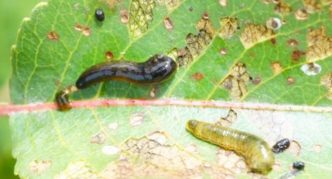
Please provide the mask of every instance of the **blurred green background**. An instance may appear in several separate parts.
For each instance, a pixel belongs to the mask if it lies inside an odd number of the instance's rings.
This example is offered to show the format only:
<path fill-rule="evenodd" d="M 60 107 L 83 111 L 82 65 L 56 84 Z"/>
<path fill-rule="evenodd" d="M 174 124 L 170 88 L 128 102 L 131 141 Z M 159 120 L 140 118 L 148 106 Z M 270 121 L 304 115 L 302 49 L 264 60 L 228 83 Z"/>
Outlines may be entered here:
<path fill-rule="evenodd" d="M 8 83 L 10 76 L 11 71 L 10 58 L 10 48 L 15 42 L 17 31 L 22 20 L 24 16 L 29 16 L 31 13 L 31 11 L 36 4 L 42 0 L 2 0 L 0 3 L 0 109 L 2 104 L 9 104 L 9 87 Z M 10 131 L 9 126 L 8 117 L 0 117 L 0 178 L 3 179 L 18 178 L 14 174 L 14 167 L 15 161 L 11 155 L 11 144 Z"/>

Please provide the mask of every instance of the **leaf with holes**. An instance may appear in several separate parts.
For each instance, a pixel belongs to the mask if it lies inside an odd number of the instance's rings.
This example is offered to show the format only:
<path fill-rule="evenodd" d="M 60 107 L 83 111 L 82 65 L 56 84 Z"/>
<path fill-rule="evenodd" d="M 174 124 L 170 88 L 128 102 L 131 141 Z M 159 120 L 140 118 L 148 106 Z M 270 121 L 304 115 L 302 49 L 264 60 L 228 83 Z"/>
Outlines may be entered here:
<path fill-rule="evenodd" d="M 193 119 L 223 123 L 230 107 L 238 114 L 230 122 L 232 127 L 258 135 L 268 142 L 270 146 L 282 138 L 291 138 L 291 147 L 284 153 L 275 156 L 276 161 L 268 177 L 299 175 L 317 178 L 331 177 L 331 138 L 329 134 L 332 116 L 330 108 L 332 96 L 332 34 L 330 1 L 280 1 L 272 3 L 268 0 L 238 1 L 141 0 L 123 1 L 108 0 L 94 1 L 66 0 L 50 0 L 36 6 L 31 17 L 24 19 L 18 34 L 17 41 L 12 50 L 12 62 L 11 97 L 14 104 L 52 103 L 57 92 L 74 84 L 82 72 L 93 65 L 109 61 L 122 61 L 143 62 L 156 54 L 164 54 L 176 59 L 178 69 L 172 79 L 157 85 L 139 85 L 121 81 L 110 81 L 74 92 L 69 99 L 73 101 L 85 100 L 86 105 L 99 99 L 140 99 L 136 106 L 130 106 L 134 101 L 127 100 L 127 105 L 120 102 L 111 108 L 86 106 L 82 109 L 73 109 L 67 112 L 51 111 L 11 114 L 11 125 L 14 147 L 13 155 L 17 158 L 16 173 L 23 178 L 75 177 L 80 178 L 170 177 L 174 178 L 193 177 L 252 176 L 242 158 L 232 152 L 224 150 L 195 138 L 185 130 L 186 120 Z M 305 172 L 295 172 L 289 169 L 295 160 L 305 161 Z M 104 20 L 95 18 L 95 9 L 103 9 L 105 16 Z"/>

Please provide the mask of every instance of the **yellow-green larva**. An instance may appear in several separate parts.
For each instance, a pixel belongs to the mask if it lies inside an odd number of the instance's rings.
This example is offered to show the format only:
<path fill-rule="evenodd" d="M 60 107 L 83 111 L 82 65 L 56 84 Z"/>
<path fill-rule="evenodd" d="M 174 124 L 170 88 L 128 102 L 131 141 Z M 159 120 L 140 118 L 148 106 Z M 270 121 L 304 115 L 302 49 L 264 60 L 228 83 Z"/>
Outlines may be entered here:
<path fill-rule="evenodd" d="M 274 162 L 274 156 L 267 142 L 256 136 L 248 133 L 214 124 L 210 123 L 203 122 L 195 120 L 189 120 L 186 125 L 186 129 L 196 137 L 203 140 L 208 142 L 219 146 L 224 149 L 233 151 L 239 155 L 243 156 L 247 165 L 252 172 L 260 173 L 265 175 L 269 173 L 272 169 Z"/>

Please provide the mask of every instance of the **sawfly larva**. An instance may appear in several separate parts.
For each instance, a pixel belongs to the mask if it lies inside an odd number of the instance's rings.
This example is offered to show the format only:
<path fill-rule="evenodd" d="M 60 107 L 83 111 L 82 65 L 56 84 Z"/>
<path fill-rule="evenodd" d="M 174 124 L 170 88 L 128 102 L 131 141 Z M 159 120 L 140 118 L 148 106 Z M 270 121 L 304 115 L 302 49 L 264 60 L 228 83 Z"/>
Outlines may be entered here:
<path fill-rule="evenodd" d="M 214 124 L 199 121 L 195 120 L 189 120 L 186 125 L 186 129 L 196 137 L 203 140 L 208 142 L 219 146 L 224 149 L 233 151 L 239 155 L 244 157 L 246 163 L 252 172 L 255 172 L 267 175 L 272 169 L 274 162 L 274 156 L 267 142 L 256 136 L 248 133 Z"/>
<path fill-rule="evenodd" d="M 170 57 L 162 55 L 156 55 L 146 60 L 148 61 L 140 63 L 125 61 L 121 61 L 115 62 L 115 61 L 98 64 L 91 67 L 83 72 L 77 80 L 75 86 L 66 88 L 66 89 L 57 93 L 56 97 L 56 101 L 60 110 L 64 111 L 70 109 L 69 94 L 75 91 L 86 88 L 98 83 L 106 81 L 126 81 L 131 83 L 142 84 L 157 84 L 163 82 L 171 76 L 177 70 L 177 65 L 175 61 Z"/>
<path fill-rule="evenodd" d="M 174 60 L 168 56 L 160 55 L 155 55 L 147 60 L 147 61 L 142 63 L 138 63 L 126 61 L 121 61 L 117 62 L 113 61 L 100 64 L 93 66 L 82 73 L 76 82 L 76 87 L 79 89 L 83 89 L 93 85 L 100 82 L 112 80 L 117 81 L 125 81 L 133 83 L 142 84 L 153 84 L 162 82 L 172 75 L 175 70 L 176 70 L 177 66 Z"/>

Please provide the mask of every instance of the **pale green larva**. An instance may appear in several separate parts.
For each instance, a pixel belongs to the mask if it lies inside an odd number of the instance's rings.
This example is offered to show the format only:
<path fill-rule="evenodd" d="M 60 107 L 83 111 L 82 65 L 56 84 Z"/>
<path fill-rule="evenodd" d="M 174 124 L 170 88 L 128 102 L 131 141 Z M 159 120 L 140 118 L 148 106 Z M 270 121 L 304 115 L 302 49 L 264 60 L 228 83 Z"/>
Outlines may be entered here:
<path fill-rule="evenodd" d="M 256 136 L 248 133 L 214 124 L 199 121 L 195 120 L 189 120 L 186 125 L 186 129 L 196 137 L 203 140 L 219 146 L 224 149 L 233 151 L 239 155 L 244 157 L 246 163 L 252 172 L 260 173 L 265 175 L 269 173 L 272 169 L 274 162 L 274 155 L 271 150 L 267 142 Z"/>

